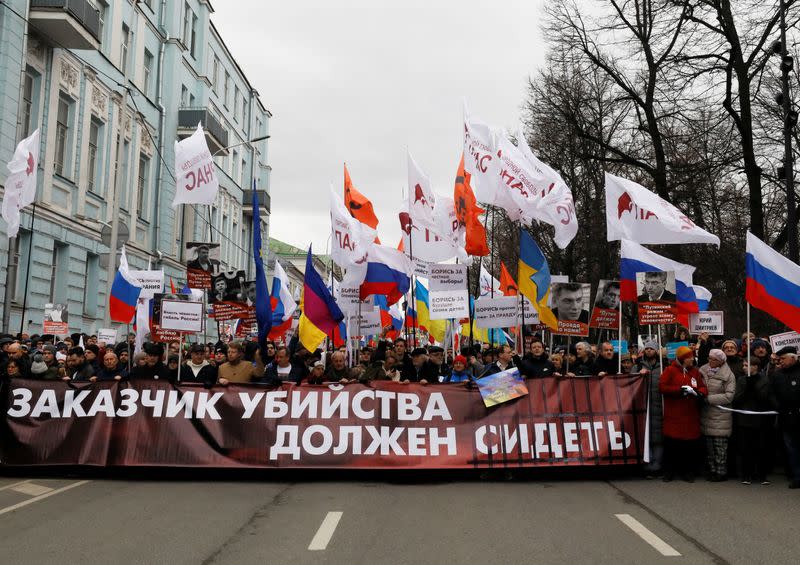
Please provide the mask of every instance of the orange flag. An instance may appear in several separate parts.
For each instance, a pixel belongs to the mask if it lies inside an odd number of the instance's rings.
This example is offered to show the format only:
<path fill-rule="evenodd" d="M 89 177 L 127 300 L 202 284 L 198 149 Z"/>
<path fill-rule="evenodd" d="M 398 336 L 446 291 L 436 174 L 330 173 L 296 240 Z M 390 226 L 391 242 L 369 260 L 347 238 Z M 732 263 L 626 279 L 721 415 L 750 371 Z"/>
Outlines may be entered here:
<path fill-rule="evenodd" d="M 486 231 L 479 218 L 480 214 L 484 213 L 484 210 L 478 207 L 476 198 L 470 184 L 470 175 L 464 170 L 464 156 L 462 152 L 462 154 L 455 181 L 454 194 L 454 203 L 456 216 L 460 225 L 464 227 L 466 232 L 466 243 L 465 247 L 467 254 L 475 256 L 485 256 L 489 254 L 489 250 L 486 238 Z"/>
<path fill-rule="evenodd" d="M 518 286 L 514 279 L 511 276 L 503 262 L 501 262 L 500 289 L 504 296 L 518 296 Z"/>
<path fill-rule="evenodd" d="M 349 173 L 345 163 L 344 170 L 344 203 L 351 215 L 360 222 L 374 229 L 377 229 L 378 221 L 373 209 L 373 204 L 353 186 Z"/>

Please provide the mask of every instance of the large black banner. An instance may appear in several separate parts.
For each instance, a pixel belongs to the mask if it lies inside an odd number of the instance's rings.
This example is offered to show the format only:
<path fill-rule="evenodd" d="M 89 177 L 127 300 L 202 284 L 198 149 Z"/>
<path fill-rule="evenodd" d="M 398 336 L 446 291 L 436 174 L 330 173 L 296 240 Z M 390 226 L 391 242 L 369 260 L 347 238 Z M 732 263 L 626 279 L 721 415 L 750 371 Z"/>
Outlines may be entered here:
<path fill-rule="evenodd" d="M 285 385 L 279 388 L 242 385 L 206 389 L 198 385 L 174 385 L 161 381 L 98 383 L 71 383 L 15 380 L 3 392 L 2 464 L 15 465 L 172 466 L 178 467 L 459 468 L 560 466 L 635 464 L 643 459 L 648 381 L 636 374 L 604 377 L 528 379 L 530 394 L 487 410 L 478 392 L 459 385 L 409 385 L 383 381 L 365 385 Z"/>

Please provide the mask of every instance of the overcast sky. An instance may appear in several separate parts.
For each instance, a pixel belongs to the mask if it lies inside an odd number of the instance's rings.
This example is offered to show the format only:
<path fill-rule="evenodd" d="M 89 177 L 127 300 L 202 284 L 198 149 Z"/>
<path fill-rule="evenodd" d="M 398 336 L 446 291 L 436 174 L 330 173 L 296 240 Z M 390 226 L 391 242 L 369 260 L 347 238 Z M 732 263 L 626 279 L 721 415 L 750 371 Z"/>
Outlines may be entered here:
<path fill-rule="evenodd" d="M 406 148 L 431 178 L 436 192 L 452 195 L 454 177 L 462 147 L 462 97 L 467 99 L 472 114 L 492 125 L 513 127 L 519 119 L 527 79 L 544 60 L 540 26 L 542 0 L 515 0 L 495 3 L 471 0 L 409 1 L 398 3 L 352 0 L 337 2 L 229 0 L 214 2 L 213 22 L 273 116 L 270 125 L 269 156 L 272 206 L 270 235 L 304 249 L 312 242 L 316 252 L 324 252 L 330 230 L 328 192 L 331 181 L 340 193 L 343 189 L 342 163 L 346 162 L 355 186 L 373 201 L 380 223 L 377 230 L 384 243 L 396 245 L 400 236 L 397 214 L 402 190 L 406 183 Z"/>

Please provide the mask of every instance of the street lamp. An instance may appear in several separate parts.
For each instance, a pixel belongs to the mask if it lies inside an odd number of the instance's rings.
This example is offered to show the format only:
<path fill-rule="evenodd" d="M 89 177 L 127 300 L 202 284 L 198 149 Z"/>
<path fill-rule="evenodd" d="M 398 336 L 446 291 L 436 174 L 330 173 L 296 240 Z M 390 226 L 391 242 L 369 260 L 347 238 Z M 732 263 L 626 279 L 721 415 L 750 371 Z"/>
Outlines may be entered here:
<path fill-rule="evenodd" d="M 254 143 L 265 140 L 271 137 L 270 135 L 261 136 L 225 147 L 224 147 L 213 153 L 212 157 L 216 156 L 220 153 L 239 146 L 251 143 Z"/>

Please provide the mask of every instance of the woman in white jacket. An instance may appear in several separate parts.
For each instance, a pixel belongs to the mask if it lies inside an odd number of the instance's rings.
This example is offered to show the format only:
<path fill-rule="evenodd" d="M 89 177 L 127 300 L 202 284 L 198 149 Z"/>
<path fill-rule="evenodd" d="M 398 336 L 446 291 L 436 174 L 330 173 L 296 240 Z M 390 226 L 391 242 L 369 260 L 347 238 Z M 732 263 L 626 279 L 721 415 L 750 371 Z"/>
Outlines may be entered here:
<path fill-rule="evenodd" d="M 719 407 L 731 408 L 736 389 L 736 379 L 734 374 L 726 363 L 726 355 L 722 350 L 712 349 L 709 353 L 709 362 L 700 369 L 708 389 L 708 395 L 705 400 L 701 418 L 701 429 L 705 438 L 708 469 L 710 473 L 709 480 L 715 482 L 726 480 L 727 468 L 727 455 L 728 441 L 732 432 L 733 422 L 732 413 Z"/>

